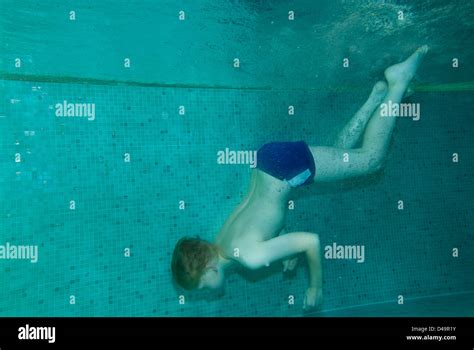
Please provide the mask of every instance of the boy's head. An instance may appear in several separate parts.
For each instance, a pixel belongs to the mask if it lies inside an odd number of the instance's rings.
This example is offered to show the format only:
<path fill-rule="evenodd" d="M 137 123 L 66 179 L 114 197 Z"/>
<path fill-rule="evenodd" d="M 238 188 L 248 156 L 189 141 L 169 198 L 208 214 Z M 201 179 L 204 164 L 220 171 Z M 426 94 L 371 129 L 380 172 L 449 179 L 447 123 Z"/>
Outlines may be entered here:
<path fill-rule="evenodd" d="M 217 289 L 223 284 L 223 272 L 219 265 L 219 252 L 218 247 L 204 240 L 197 238 L 184 237 L 178 241 L 174 250 L 172 261 L 172 271 L 173 277 L 178 284 L 185 289 L 189 290 L 205 288 Z"/>

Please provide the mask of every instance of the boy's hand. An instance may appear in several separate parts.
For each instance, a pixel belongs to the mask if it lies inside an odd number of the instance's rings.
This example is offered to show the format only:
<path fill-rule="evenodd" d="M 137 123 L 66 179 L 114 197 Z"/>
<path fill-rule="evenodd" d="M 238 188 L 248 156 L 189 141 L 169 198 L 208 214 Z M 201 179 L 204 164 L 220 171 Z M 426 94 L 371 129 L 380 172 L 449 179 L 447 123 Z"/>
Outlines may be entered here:
<path fill-rule="evenodd" d="M 322 288 L 318 288 L 310 287 L 306 291 L 304 299 L 304 304 L 303 308 L 305 309 L 309 309 L 313 307 L 320 307 L 322 303 L 323 299 L 323 297 Z"/>
<path fill-rule="evenodd" d="M 283 262 L 283 272 L 289 272 L 293 271 L 296 267 L 298 262 L 298 257 L 294 257 L 296 258 L 286 259 Z"/>

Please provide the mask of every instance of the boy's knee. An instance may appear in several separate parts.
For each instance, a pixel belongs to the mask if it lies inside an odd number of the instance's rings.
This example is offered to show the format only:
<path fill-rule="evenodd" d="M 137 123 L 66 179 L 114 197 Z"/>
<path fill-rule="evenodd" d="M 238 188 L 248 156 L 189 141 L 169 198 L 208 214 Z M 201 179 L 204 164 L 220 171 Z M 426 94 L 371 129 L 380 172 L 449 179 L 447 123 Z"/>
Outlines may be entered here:
<path fill-rule="evenodd" d="M 367 160 L 366 165 L 367 163 L 367 172 L 370 174 L 380 171 L 383 167 L 385 159 L 385 153 L 383 152 L 378 151 L 374 150 L 368 150 L 364 153 L 366 153 Z"/>
<path fill-rule="evenodd" d="M 385 155 L 380 153 L 376 154 L 371 154 L 370 158 L 369 159 L 369 171 L 370 173 L 374 173 L 380 171 L 383 167 L 385 159 Z"/>

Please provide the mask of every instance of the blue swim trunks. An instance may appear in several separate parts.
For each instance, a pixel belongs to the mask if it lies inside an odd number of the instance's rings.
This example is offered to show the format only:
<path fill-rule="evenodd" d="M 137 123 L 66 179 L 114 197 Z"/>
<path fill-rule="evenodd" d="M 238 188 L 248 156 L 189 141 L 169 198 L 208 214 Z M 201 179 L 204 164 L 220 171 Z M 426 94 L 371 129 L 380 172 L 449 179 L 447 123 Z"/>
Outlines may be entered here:
<path fill-rule="evenodd" d="M 288 182 L 291 187 L 296 187 L 311 183 L 315 175 L 315 166 L 312 154 L 307 144 L 303 141 L 295 142 L 275 142 L 264 144 L 257 152 L 257 168 L 278 179 Z"/>

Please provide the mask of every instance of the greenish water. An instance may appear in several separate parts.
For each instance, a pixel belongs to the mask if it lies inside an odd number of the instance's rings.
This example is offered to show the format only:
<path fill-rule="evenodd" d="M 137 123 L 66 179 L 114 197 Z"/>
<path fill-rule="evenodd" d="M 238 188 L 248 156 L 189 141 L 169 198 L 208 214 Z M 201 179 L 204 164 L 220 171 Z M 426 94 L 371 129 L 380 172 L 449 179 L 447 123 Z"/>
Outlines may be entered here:
<path fill-rule="evenodd" d="M 217 165 L 216 153 L 223 149 L 254 150 L 268 141 L 303 139 L 312 144 L 330 145 L 337 133 L 364 102 L 376 80 L 381 79 L 384 68 L 400 60 L 421 44 L 427 43 L 432 47 L 415 81 L 415 92 L 408 101 L 421 104 L 421 120 L 402 119 L 398 121 L 386 166 L 380 174 L 355 181 L 301 188 L 294 192 L 295 209 L 288 212 L 288 229 L 318 232 L 323 246 L 335 244 L 365 245 L 365 263 L 348 260 L 324 260 L 324 314 L 368 316 L 378 314 L 399 316 L 474 315 L 473 234 L 474 185 L 471 117 L 473 69 L 467 64 L 474 56 L 469 40 L 472 30 L 472 3 L 427 1 L 315 1 L 265 2 L 237 1 L 178 3 L 167 1 L 132 1 L 125 3 L 82 1 L 0 1 L 0 246 L 37 246 L 37 259 L 0 259 L 0 316 L 300 316 L 303 293 L 307 284 L 307 271 L 302 263 L 294 276 L 283 276 L 277 263 L 255 274 L 239 270 L 228 278 L 224 293 L 183 293 L 172 285 L 169 259 L 176 241 L 184 235 L 196 235 L 211 240 L 232 210 L 246 194 L 250 171 L 249 165 Z M 57 117 L 55 106 L 64 102 L 94 104 L 94 118 Z M 344 71 L 341 61 L 349 56 L 352 68 Z M 290 9 L 296 13 L 295 21 L 287 21 Z M 179 12 L 184 8 L 186 20 L 178 21 Z M 295 115 L 287 115 L 289 105 L 295 106 Z M 397 20 L 398 11 L 404 11 L 405 21 Z M 459 58 L 459 68 L 451 67 L 454 57 Z M 240 58 L 240 68 L 234 67 L 234 58 Z M 70 21 L 70 11 L 75 11 L 76 20 Z M 124 67 L 125 58 L 130 58 L 130 67 Z M 295 304 L 288 304 L 289 296 L 294 296 Z"/>

